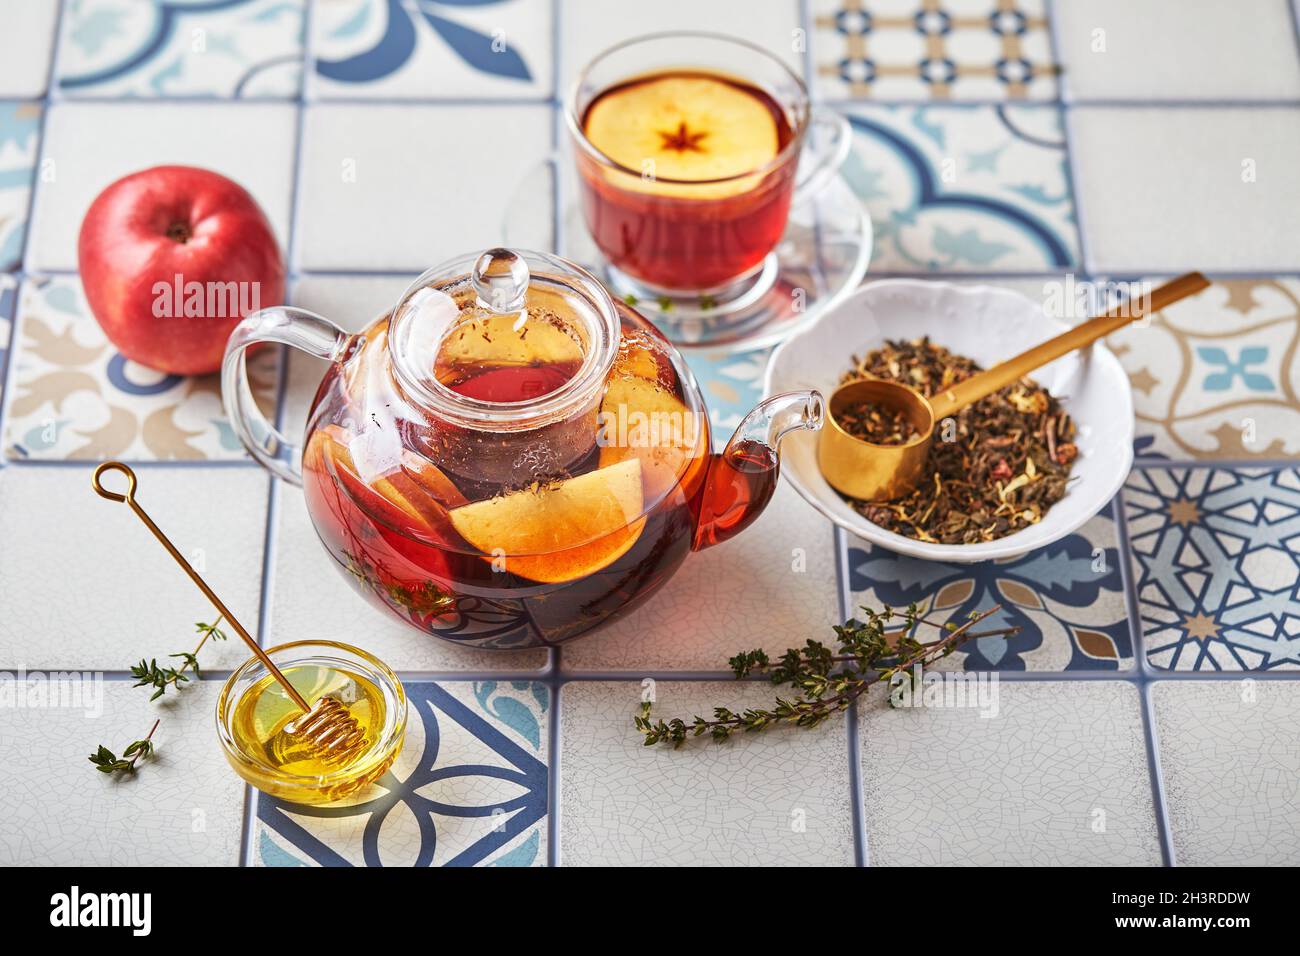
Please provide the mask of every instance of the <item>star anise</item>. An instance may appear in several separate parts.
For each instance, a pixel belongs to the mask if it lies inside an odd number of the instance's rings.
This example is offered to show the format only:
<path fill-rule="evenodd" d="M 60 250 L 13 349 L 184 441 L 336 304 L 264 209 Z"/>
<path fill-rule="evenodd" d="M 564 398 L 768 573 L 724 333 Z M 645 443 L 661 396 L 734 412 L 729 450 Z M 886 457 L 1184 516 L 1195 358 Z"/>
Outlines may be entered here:
<path fill-rule="evenodd" d="M 708 132 L 689 132 L 686 123 L 682 121 L 675 132 L 658 131 L 662 140 L 661 149 L 674 151 L 681 153 L 689 151 L 704 153 L 704 149 L 699 143 L 708 136 Z"/>

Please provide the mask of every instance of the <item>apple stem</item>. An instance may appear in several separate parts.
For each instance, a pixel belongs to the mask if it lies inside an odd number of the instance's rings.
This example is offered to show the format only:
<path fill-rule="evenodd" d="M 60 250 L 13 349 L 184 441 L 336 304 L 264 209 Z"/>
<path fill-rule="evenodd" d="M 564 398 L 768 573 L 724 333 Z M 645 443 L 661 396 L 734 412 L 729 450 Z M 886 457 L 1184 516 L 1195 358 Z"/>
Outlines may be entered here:
<path fill-rule="evenodd" d="M 186 223 L 176 222 L 169 226 L 166 233 L 168 237 L 181 244 L 185 244 L 191 236 L 192 232 L 190 228 Z"/>

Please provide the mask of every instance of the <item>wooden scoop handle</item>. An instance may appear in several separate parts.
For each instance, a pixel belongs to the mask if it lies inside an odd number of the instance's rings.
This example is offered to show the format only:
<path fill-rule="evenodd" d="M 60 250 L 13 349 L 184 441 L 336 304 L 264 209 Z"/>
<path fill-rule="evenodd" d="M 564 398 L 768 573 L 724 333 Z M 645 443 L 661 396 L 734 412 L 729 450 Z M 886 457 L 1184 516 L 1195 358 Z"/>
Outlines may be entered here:
<path fill-rule="evenodd" d="M 936 422 L 1016 381 L 1030 372 L 1060 357 L 1094 342 L 1149 313 L 1157 312 L 1186 297 L 1200 292 L 1211 284 L 1200 272 L 1189 272 L 1159 287 L 1148 297 L 1130 299 L 1104 315 L 1094 318 L 994 367 L 969 378 L 930 399 Z"/>

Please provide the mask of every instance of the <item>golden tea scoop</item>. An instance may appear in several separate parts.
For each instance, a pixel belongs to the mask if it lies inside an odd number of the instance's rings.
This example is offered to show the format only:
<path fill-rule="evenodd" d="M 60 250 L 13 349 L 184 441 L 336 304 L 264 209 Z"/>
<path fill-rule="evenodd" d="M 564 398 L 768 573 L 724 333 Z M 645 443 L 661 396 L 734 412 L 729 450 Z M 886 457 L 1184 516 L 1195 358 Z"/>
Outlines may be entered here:
<path fill-rule="evenodd" d="M 356 719 L 352 717 L 345 705 L 332 697 L 323 697 L 310 706 L 264 651 L 133 497 L 138 481 L 130 466 L 116 461 L 107 461 L 97 466 L 92 476 L 92 486 L 95 492 L 105 499 L 127 503 L 223 617 L 233 628 L 302 712 L 302 716 L 286 726 L 285 730 L 302 741 L 319 759 L 331 763 L 341 763 L 359 755 L 368 742 Z M 104 487 L 101 478 L 107 471 L 118 471 L 125 475 L 128 483 L 125 493 L 113 492 Z"/>
<path fill-rule="evenodd" d="M 824 476 L 835 489 L 850 497 L 870 501 L 884 501 L 904 495 L 915 486 L 928 456 L 936 423 L 1025 376 L 1029 372 L 1106 336 L 1146 314 L 1160 310 L 1209 286 L 1209 281 L 1199 272 L 1190 272 L 1159 287 L 1150 296 L 1131 299 L 1102 316 L 1096 317 L 992 368 L 972 376 L 927 399 L 902 383 L 876 379 L 861 380 L 842 385 L 829 397 L 827 422 L 818 439 L 818 464 Z M 842 412 L 863 403 L 883 407 L 906 419 L 914 430 L 914 437 L 902 444 L 889 445 L 873 443 L 849 434 L 839 422 Z"/>

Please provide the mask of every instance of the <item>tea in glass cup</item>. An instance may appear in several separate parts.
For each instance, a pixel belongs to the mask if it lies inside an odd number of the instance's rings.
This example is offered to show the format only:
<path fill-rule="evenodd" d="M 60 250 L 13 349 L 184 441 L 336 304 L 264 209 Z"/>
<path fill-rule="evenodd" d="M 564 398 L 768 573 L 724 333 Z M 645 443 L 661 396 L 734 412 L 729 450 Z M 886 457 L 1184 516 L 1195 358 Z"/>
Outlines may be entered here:
<path fill-rule="evenodd" d="M 765 271 L 783 233 L 796 189 L 813 189 L 834 173 L 848 134 L 841 117 L 821 117 L 835 142 L 800 175 L 800 156 L 813 120 L 805 85 L 783 62 L 760 48 L 738 40 L 706 33 L 657 34 L 621 44 L 598 57 L 580 75 L 566 112 L 574 141 L 584 217 L 592 238 L 608 262 L 618 292 L 638 298 L 730 299 L 751 289 Z"/>

